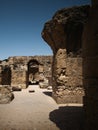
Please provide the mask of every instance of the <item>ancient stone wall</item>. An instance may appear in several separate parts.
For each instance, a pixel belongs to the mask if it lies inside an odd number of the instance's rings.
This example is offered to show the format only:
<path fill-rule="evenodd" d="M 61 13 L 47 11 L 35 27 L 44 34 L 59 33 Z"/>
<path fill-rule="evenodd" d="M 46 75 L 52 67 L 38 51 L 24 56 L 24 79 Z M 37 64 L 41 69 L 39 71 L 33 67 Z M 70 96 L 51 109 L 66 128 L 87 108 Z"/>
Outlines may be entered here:
<path fill-rule="evenodd" d="M 67 58 L 66 69 L 66 75 L 68 76 L 66 85 L 70 87 L 72 86 L 74 89 L 76 87 L 77 89 L 77 87 L 81 88 L 83 85 L 83 81 L 82 83 L 83 78 L 82 71 L 82 58 L 80 57 L 75 57 L 71 58 L 69 57 Z"/>
<path fill-rule="evenodd" d="M 52 56 L 15 56 L 13 57 L 9 57 L 8 59 L 1 61 L 0 68 L 0 84 L 3 85 L 20 86 L 23 88 L 26 88 L 29 84 L 29 70 L 28 63 L 33 60 L 38 62 L 39 66 L 38 64 L 38 71 L 34 76 L 37 81 L 42 80 L 42 74 L 44 79 L 45 78 L 51 77 L 51 68 L 52 60 Z"/>
<path fill-rule="evenodd" d="M 27 79 L 27 71 L 21 70 L 22 71 L 17 70 L 13 70 L 12 72 L 11 81 L 11 86 L 14 87 L 18 87 L 16 86 L 23 88 L 27 88 L 28 85 L 27 82 L 28 84 Z"/>
<path fill-rule="evenodd" d="M 27 70 L 28 68 L 28 66 L 27 66 L 30 60 L 35 60 L 39 62 L 40 66 L 39 65 L 40 69 L 39 71 L 43 71 L 45 75 L 45 77 L 49 77 L 47 76 L 51 74 L 51 70 L 52 56 L 16 56 L 14 57 L 9 57 L 8 60 L 10 66 L 13 65 L 14 65 L 14 69 L 16 65 L 16 69 L 17 68 L 17 64 L 18 65 L 20 69 L 24 69 Z M 42 70 L 42 66 L 44 66 L 43 68 Z"/>
<path fill-rule="evenodd" d="M 81 62 L 78 63 L 79 59 L 75 60 L 68 59 L 68 55 L 72 55 L 77 58 L 79 55 L 81 58 L 81 51 L 82 39 L 82 35 L 84 27 L 84 25 L 86 22 L 88 17 L 89 11 L 89 6 L 78 6 L 80 7 L 65 8 L 58 11 L 55 14 L 50 21 L 46 22 L 42 31 L 42 36 L 44 40 L 48 43 L 53 51 L 53 61 L 52 70 L 53 96 L 55 100 L 59 103 L 74 102 L 79 102 L 80 104 L 83 94 L 83 90 L 82 81 L 79 80 L 82 80 L 82 69 L 80 69 L 81 67 Z M 71 65 L 73 70 L 71 73 L 70 68 L 71 70 L 70 64 Z M 76 92 L 76 90 L 80 90 Z M 74 76 L 75 74 L 76 78 Z M 68 91 L 71 90 L 73 91 Z M 72 62 L 73 60 L 73 64 Z M 80 68 L 79 66 L 80 64 Z"/>
<path fill-rule="evenodd" d="M 56 79 L 55 78 L 56 83 L 54 83 L 58 86 L 55 86 L 53 93 L 53 97 L 56 101 L 58 103 L 83 103 L 83 99 L 84 93 L 83 84 L 82 79 L 83 81 L 82 68 L 82 59 L 81 57 L 75 58 L 77 57 L 67 57 L 66 59 L 66 63 L 61 57 L 61 60 L 63 60 L 63 63 L 59 60 L 61 64 L 60 63 L 57 70 L 56 68 L 56 74 L 55 72 L 56 76 L 55 75 Z M 65 66 L 62 66 L 63 65 Z"/>

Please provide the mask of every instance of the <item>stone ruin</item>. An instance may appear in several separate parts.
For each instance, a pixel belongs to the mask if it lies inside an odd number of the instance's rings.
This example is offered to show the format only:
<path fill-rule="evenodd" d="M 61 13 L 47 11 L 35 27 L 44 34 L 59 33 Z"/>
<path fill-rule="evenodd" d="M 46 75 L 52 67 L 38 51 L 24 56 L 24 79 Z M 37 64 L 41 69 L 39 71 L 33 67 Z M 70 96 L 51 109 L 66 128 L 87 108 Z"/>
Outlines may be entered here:
<path fill-rule="evenodd" d="M 83 97 L 83 102 L 85 110 L 85 114 L 86 122 L 85 130 L 91 130 L 98 129 L 98 65 L 97 67 L 98 59 L 98 43 L 98 0 L 92 0 L 92 5 L 91 7 L 87 6 L 75 7 L 67 9 L 62 9 L 56 12 L 57 13 L 53 16 L 52 20 L 46 23 L 42 32 L 42 36 L 45 41 L 49 44 L 53 51 L 52 73 L 52 78 L 53 96 L 56 101 L 60 103 L 63 102 L 77 102 L 76 98 L 81 98 L 82 95 Z M 7 63 L 5 66 L 5 61 L 1 61 L 0 70 L 0 84 L 10 84 L 14 85 L 18 84 L 16 82 L 14 83 L 15 80 L 11 78 L 13 73 L 17 74 L 14 71 L 13 67 L 18 68 L 17 70 L 16 68 L 17 73 L 19 68 L 14 66 L 15 65 L 13 61 L 14 58 L 13 57 L 8 59 Z M 25 62 L 25 64 L 21 67 L 23 68 L 29 68 L 30 73 L 31 73 L 34 67 L 33 66 L 31 62 L 28 62 L 29 63 L 28 67 L 27 67 L 27 62 Z M 26 83 L 27 85 L 32 78 L 31 74 L 30 76 L 28 79 L 30 78 L 30 80 L 25 80 L 21 83 L 20 82 L 18 83 L 24 86 L 23 88 L 26 88 Z M 33 63 L 35 63 L 36 62 L 36 70 L 33 74 L 37 71 L 37 68 L 39 65 L 34 59 Z M 23 73 L 19 73 L 21 74 L 21 76 L 26 75 L 24 71 Z M 81 49 L 83 53 L 83 57 L 81 54 Z M 83 96 L 84 92 L 82 91 L 85 91 L 85 96 Z M 10 64 L 9 59 L 12 63 L 13 64 Z M 3 92 L 0 87 L 0 92 L 1 90 L 3 94 Z M 71 95 L 71 99 L 69 98 Z M 7 78 L 4 77 L 7 76 Z M 9 80 L 6 79 L 8 78 Z"/>
<path fill-rule="evenodd" d="M 9 85 L 13 87 L 17 87 L 26 88 L 31 84 L 39 84 L 40 88 L 45 88 L 49 86 L 52 86 L 53 91 L 52 95 L 56 102 L 59 103 L 81 103 L 83 102 L 84 90 L 83 85 L 82 64 L 82 44 L 81 46 L 82 40 L 82 36 L 84 25 L 86 22 L 88 17 L 89 11 L 89 6 L 82 6 L 78 7 L 74 7 L 66 9 L 65 8 L 60 10 L 56 12 L 52 19 L 46 23 L 45 24 L 42 32 L 42 36 L 44 40 L 48 43 L 53 51 L 53 57 L 51 56 L 22 56 L 10 57 L 7 59 L 3 61 L 1 61 L 0 68 L 0 84 L 3 85 Z"/>
<path fill-rule="evenodd" d="M 25 56 L 15 56 L 13 57 L 9 57 L 8 59 L 1 61 L 0 68 L 0 85 L 9 85 L 13 87 L 22 87 L 20 88 L 24 89 L 28 87 L 28 85 L 32 84 L 36 84 L 44 83 L 46 80 L 46 79 L 50 82 L 47 82 L 48 86 L 50 84 L 51 86 L 51 68 L 52 60 L 52 56 L 27 56 L 29 57 Z M 42 85 L 44 85 L 43 84 L 40 85 L 42 86 L 39 87 L 43 87 Z M 45 84 L 44 86 L 46 88 Z"/>
<path fill-rule="evenodd" d="M 53 97 L 56 101 L 58 103 L 82 103 L 84 94 L 83 82 L 82 67 L 82 36 L 83 30 L 88 18 L 89 12 L 89 8 L 91 8 L 87 5 L 83 6 L 69 8 L 65 8 L 60 10 L 56 12 L 50 21 L 46 22 L 42 31 L 42 36 L 45 41 L 46 41 L 53 51 L 53 55 L 52 74 L 52 81 L 53 93 Z"/>
<path fill-rule="evenodd" d="M 74 58 L 76 58 L 78 62 L 77 53 L 78 52 L 82 49 L 82 57 L 80 57 L 80 58 L 82 62 L 82 76 L 83 74 L 82 80 L 82 84 L 81 89 L 83 89 L 84 88 L 83 105 L 84 110 L 85 114 L 85 130 L 91 130 L 98 129 L 98 0 L 91 0 L 91 7 L 87 6 L 68 8 L 70 9 L 64 9 L 60 10 L 53 16 L 52 20 L 46 23 L 42 32 L 42 36 L 45 41 L 49 44 L 53 51 L 53 64 L 52 68 L 53 72 L 52 76 L 53 84 L 53 94 L 56 98 L 57 102 L 60 97 L 60 102 L 64 101 L 63 99 L 64 97 L 66 103 L 68 99 L 66 97 L 66 96 L 69 92 L 69 97 L 70 95 L 69 91 L 65 92 L 67 91 L 65 90 L 69 90 L 74 93 L 72 98 L 71 98 L 69 102 L 74 99 L 73 97 L 75 97 L 76 93 L 77 92 L 73 90 L 76 90 L 77 86 L 73 87 L 73 84 L 71 87 L 67 86 L 68 82 L 68 79 L 71 83 L 71 78 L 68 77 L 67 70 L 68 55 L 71 53 L 73 55 L 75 54 L 71 68 L 72 74 L 74 73 L 73 70 L 73 66 L 75 66 L 74 62 Z M 79 74 L 80 70 L 76 68 L 75 70 L 77 74 Z M 76 78 L 76 82 L 80 79 L 78 75 L 78 78 Z M 61 79 L 64 79 L 64 81 L 61 82 Z M 78 81 L 78 85 L 80 86 L 80 84 Z"/>
<path fill-rule="evenodd" d="M 39 87 L 42 88 L 48 88 L 46 87 L 51 86 L 51 72 L 52 56 L 15 56 L 13 57 L 9 57 L 9 58 L 2 61 L 0 61 L 0 104 L 3 104 L 11 102 L 14 98 L 14 94 L 11 92 L 16 91 L 22 91 L 20 90 L 25 89 L 29 86 L 27 85 L 39 84 Z"/>
<path fill-rule="evenodd" d="M 53 97 L 57 103 L 76 102 L 82 103 L 82 98 L 84 94 L 82 78 L 82 59 L 80 55 L 79 55 L 76 57 L 70 54 L 71 55 L 66 55 L 66 49 L 59 49 L 58 53 L 56 55 L 55 62 L 53 62 L 53 56 L 19 56 L 9 57 L 8 59 L 1 61 L 0 66 L 0 85 L 3 86 L 11 86 L 13 89 L 14 91 L 14 87 L 17 88 L 25 89 L 29 86 L 27 85 L 35 84 L 39 84 L 39 87 L 42 88 L 46 88 L 49 86 L 53 86 L 53 92 Z M 52 80 L 52 73 L 55 73 L 55 77 L 57 80 L 57 84 L 59 85 L 56 90 L 53 85 L 56 83 Z M 53 67 L 57 67 L 57 70 L 55 70 L 52 72 L 51 68 L 53 63 Z M 73 98 L 73 91 L 75 96 Z M 70 90 L 73 88 L 75 88 L 74 90 Z M 73 99 L 73 100 L 71 99 L 72 97 Z"/>

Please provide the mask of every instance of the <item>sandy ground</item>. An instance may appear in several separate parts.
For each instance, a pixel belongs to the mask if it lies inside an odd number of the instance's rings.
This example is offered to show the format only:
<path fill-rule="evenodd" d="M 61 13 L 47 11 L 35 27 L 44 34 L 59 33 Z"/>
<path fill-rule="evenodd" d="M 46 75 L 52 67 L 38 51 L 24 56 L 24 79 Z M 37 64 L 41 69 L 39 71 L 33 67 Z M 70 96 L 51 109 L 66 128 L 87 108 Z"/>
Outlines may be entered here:
<path fill-rule="evenodd" d="M 61 104 L 59 105 L 52 99 L 51 94 L 51 90 L 44 89 L 40 89 L 38 86 L 34 85 L 35 86 L 30 86 L 26 89 L 21 90 L 23 91 L 18 92 L 14 92 L 15 98 L 10 104 L 0 104 L 0 130 L 83 130 L 84 128 L 84 115 L 83 111 L 82 104 Z M 30 93 L 27 91 L 32 90 L 32 89 L 36 91 L 34 93 Z"/>

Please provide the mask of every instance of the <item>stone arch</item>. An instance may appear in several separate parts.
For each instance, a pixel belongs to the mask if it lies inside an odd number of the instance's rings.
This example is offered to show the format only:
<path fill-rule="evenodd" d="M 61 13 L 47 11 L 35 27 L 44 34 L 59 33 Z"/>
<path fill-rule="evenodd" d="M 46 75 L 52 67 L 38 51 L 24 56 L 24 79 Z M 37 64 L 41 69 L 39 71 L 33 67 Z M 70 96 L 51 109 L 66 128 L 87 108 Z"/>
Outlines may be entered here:
<path fill-rule="evenodd" d="M 39 82 L 39 62 L 35 59 L 33 59 L 29 61 L 28 64 L 28 80 L 29 84 L 38 84 Z"/>

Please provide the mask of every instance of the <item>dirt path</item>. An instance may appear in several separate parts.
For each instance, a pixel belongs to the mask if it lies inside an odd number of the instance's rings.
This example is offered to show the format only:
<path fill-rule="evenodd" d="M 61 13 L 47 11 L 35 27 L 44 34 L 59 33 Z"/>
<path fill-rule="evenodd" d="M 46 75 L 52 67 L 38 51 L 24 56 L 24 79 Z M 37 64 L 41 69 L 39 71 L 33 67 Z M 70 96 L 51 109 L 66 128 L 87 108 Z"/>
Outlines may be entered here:
<path fill-rule="evenodd" d="M 14 92 L 15 98 L 10 104 L 1 104 L 0 107 L 0 130 L 83 130 L 83 124 L 84 126 L 83 117 L 83 112 L 82 105 L 70 104 L 64 104 L 58 105 L 51 97 L 51 90 L 44 89 L 40 89 L 39 87 L 35 85 L 36 86 L 30 86 L 26 89 L 23 90 L 19 92 Z M 28 91 L 32 89 L 36 90 L 35 91 L 34 93 L 29 93 Z"/>

